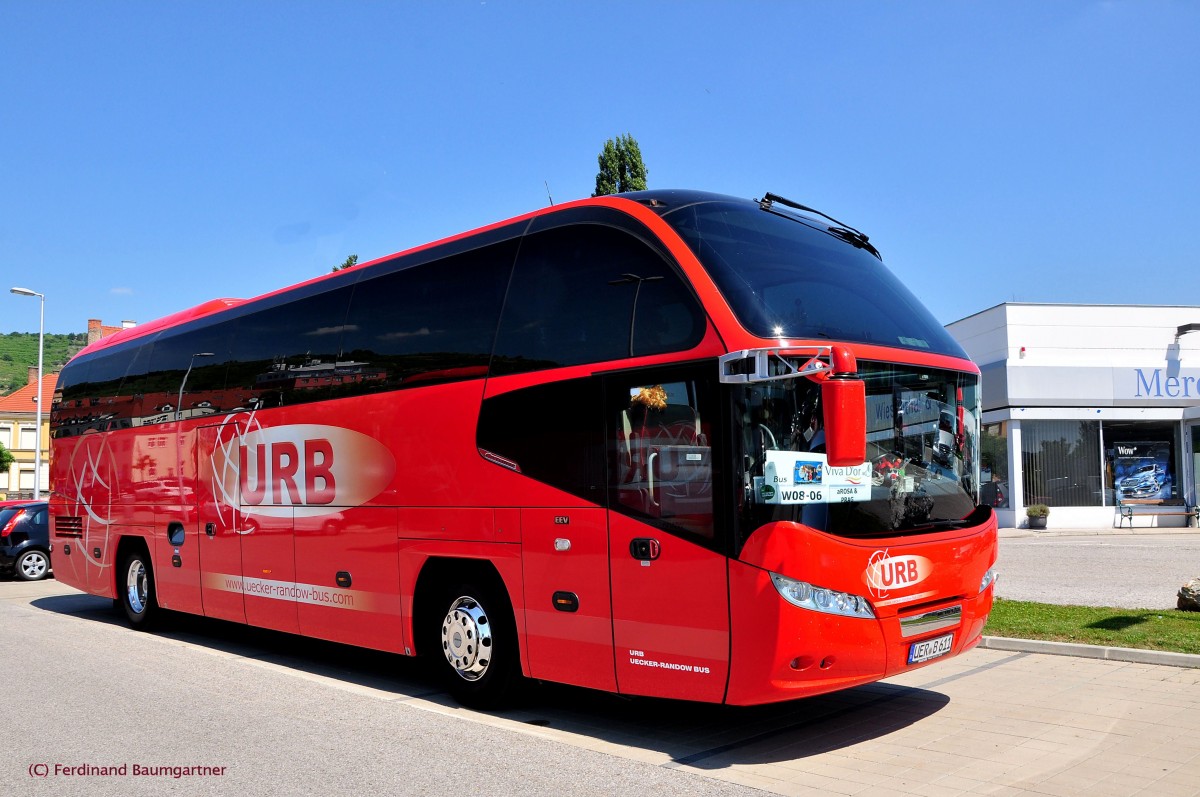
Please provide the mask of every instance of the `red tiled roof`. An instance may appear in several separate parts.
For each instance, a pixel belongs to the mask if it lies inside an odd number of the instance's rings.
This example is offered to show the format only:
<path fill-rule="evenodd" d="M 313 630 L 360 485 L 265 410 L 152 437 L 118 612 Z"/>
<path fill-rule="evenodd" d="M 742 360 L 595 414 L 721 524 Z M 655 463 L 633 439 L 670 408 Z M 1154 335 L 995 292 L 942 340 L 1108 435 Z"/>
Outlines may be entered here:
<path fill-rule="evenodd" d="M 7 396 L 0 397 L 0 413 L 25 412 L 35 414 L 37 407 L 36 403 L 37 387 L 35 382 L 19 388 Z M 56 388 L 58 373 L 43 374 L 42 385 L 43 417 L 48 418 L 51 401 Z"/>

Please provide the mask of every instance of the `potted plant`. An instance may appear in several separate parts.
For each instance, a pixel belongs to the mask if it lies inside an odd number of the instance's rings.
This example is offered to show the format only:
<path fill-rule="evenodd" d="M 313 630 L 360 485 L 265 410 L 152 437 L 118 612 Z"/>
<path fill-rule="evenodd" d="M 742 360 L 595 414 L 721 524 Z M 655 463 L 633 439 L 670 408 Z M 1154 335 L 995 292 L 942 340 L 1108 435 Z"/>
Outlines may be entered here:
<path fill-rule="evenodd" d="M 1026 512 L 1028 523 L 1028 528 L 1033 529 L 1045 529 L 1047 525 L 1047 518 L 1050 510 L 1048 506 L 1043 504 L 1035 504 L 1027 507 Z"/>

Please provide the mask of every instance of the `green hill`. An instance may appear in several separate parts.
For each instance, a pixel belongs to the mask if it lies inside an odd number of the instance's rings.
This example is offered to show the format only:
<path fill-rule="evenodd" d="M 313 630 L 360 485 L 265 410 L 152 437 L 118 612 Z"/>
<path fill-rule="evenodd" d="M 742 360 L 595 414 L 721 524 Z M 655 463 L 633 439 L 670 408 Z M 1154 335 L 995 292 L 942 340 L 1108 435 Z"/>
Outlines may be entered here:
<path fill-rule="evenodd" d="M 28 367 L 36 367 L 38 356 L 38 334 L 13 332 L 0 335 L 0 395 L 6 395 L 28 383 Z M 72 356 L 86 345 L 87 333 L 47 334 L 44 339 L 43 370 L 47 373 L 60 369 Z"/>

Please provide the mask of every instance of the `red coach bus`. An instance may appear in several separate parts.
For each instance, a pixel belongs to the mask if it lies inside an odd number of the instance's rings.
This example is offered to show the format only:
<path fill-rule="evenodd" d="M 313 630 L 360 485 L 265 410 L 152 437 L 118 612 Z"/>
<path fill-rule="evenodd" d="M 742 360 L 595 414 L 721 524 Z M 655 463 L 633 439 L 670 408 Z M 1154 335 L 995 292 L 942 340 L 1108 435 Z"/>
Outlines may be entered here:
<path fill-rule="evenodd" d="M 977 644 L 992 602 L 997 527 L 990 507 L 979 505 L 979 373 L 957 344 L 883 264 L 866 235 L 772 193 L 757 202 L 691 191 L 646 191 L 556 206 L 249 300 L 218 300 L 114 335 L 88 347 L 62 370 L 52 415 L 53 560 L 59 580 L 120 604 L 134 627 L 149 627 L 163 609 L 184 612 L 436 660 L 451 691 L 463 702 L 494 705 L 529 677 L 630 694 L 741 704 L 780 701 L 862 684 L 965 651 Z"/>

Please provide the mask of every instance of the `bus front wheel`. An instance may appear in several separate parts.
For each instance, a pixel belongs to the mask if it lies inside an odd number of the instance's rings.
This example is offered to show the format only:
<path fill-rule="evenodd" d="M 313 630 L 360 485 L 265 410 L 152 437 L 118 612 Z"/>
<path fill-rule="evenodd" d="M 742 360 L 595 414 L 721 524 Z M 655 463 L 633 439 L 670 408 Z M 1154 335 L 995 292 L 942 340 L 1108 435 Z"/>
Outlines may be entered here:
<path fill-rule="evenodd" d="M 515 696 L 522 681 L 515 625 L 509 603 L 495 587 L 479 583 L 463 583 L 442 592 L 439 602 L 441 620 L 436 629 L 436 638 L 431 640 L 442 679 L 448 691 L 462 704 L 479 708 L 495 708 L 511 701 Z"/>

